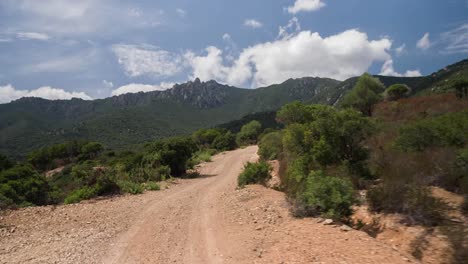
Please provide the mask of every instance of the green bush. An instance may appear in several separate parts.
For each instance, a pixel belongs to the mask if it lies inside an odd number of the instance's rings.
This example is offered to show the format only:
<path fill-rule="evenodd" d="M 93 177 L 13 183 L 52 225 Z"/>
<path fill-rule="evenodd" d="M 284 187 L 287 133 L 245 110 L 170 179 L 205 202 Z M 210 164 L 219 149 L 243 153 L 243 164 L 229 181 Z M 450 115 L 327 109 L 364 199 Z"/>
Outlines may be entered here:
<path fill-rule="evenodd" d="M 64 203 L 64 204 L 68 204 L 77 203 L 83 200 L 91 199 L 92 198 L 97 196 L 97 192 L 96 189 L 91 187 L 86 186 L 84 187 L 76 190 L 71 193 L 65 198 Z"/>
<path fill-rule="evenodd" d="M 279 130 L 274 132 L 268 133 L 261 137 L 259 144 L 259 154 L 262 159 L 267 160 L 271 160 L 278 159 L 280 154 L 282 153 L 283 146 L 282 145 L 282 134 Z"/>
<path fill-rule="evenodd" d="M 3 196 L 3 203 L 10 203 L 11 200 L 14 204 L 23 206 L 32 204 L 37 205 L 42 205 L 47 203 L 48 197 L 48 185 L 45 178 L 33 169 L 31 165 L 20 164 L 8 169 L 0 172 L 0 196 Z"/>
<path fill-rule="evenodd" d="M 143 193 L 144 189 L 141 184 L 129 181 L 122 181 L 118 182 L 118 185 L 122 191 L 122 192 L 126 193 L 135 194 L 139 194 Z"/>
<path fill-rule="evenodd" d="M 149 145 L 147 148 L 149 153 L 157 153 L 160 157 L 161 164 L 169 166 L 171 172 L 173 176 L 182 176 L 186 171 L 187 167 L 187 163 L 192 156 L 198 149 L 196 143 L 189 137 L 175 137 L 161 140 Z"/>
<path fill-rule="evenodd" d="M 352 213 L 351 206 L 354 202 L 354 192 L 352 184 L 349 180 L 341 178 L 325 175 L 320 171 L 312 171 L 307 178 L 303 192 L 299 196 L 299 206 L 305 209 L 300 214 L 311 215 L 316 215 L 320 214 L 324 216 L 336 219 L 340 219 L 348 216 Z"/>
<path fill-rule="evenodd" d="M 392 101 L 394 100 L 398 100 L 405 97 L 409 96 L 410 92 L 411 94 L 411 90 L 407 85 L 401 84 L 394 84 L 387 88 L 385 92 L 385 98 Z"/>
<path fill-rule="evenodd" d="M 467 143 L 468 137 L 468 111 L 457 113 L 450 113 L 439 117 L 421 120 L 402 127 L 399 132 L 399 135 L 395 142 L 397 146 L 406 151 L 421 151 L 427 148 L 445 146 L 451 146 L 460 147 Z"/>
<path fill-rule="evenodd" d="M 217 136 L 212 143 L 212 147 L 220 151 L 224 151 L 231 150 L 235 149 L 237 145 L 236 144 L 236 138 L 234 134 L 231 132 L 229 131 L 224 134 Z"/>
<path fill-rule="evenodd" d="M 248 184 L 265 184 L 271 177 L 270 173 L 271 169 L 271 166 L 266 162 L 262 161 L 258 163 L 252 163 L 248 162 L 244 167 L 244 168 L 243 172 L 239 175 L 238 180 L 238 185 L 239 187 L 243 187 Z"/>
<path fill-rule="evenodd" d="M 158 183 L 154 182 L 146 182 L 144 185 L 145 190 L 149 190 L 154 191 L 160 190 L 160 185 Z"/>
<path fill-rule="evenodd" d="M 216 150 L 206 149 L 205 150 L 201 150 L 195 153 L 188 163 L 189 164 L 188 168 L 189 167 L 193 168 L 194 166 L 199 164 L 203 162 L 210 162 L 212 157 L 216 152 Z"/>
<path fill-rule="evenodd" d="M 253 144 L 257 142 L 258 137 L 261 133 L 262 126 L 261 126 L 260 122 L 259 122 L 255 120 L 250 122 L 242 127 L 240 132 L 237 134 L 236 139 L 236 144 L 240 146 Z"/>
<path fill-rule="evenodd" d="M 7 157 L 1 154 L 0 155 L 0 172 L 4 170 L 9 169 L 14 166 L 14 162 L 12 161 Z"/>

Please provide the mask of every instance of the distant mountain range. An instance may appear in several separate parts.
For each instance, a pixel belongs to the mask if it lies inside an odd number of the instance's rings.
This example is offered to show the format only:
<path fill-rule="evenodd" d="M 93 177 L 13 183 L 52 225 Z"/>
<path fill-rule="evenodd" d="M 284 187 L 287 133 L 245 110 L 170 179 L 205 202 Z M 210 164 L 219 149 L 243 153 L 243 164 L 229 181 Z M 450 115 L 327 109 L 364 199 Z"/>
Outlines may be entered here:
<path fill-rule="evenodd" d="M 308 103 L 336 104 L 343 95 L 355 85 L 357 77 L 342 81 L 325 78 L 304 77 L 299 79 L 290 79 L 280 84 L 256 89 L 243 89 L 220 84 L 214 81 L 202 82 L 198 79 L 182 84 L 177 84 L 170 90 L 144 93 L 128 94 L 90 101 L 78 99 L 66 100 L 47 100 L 39 98 L 22 98 L 7 104 L 0 104 L 0 153 L 11 156 L 20 157 L 33 149 L 71 139 L 82 138 L 102 142 L 108 147 L 119 148 L 135 146 L 143 142 L 164 137 L 190 133 L 199 128 L 215 126 L 239 119 L 250 114 L 275 111 L 285 104 L 297 100 Z M 442 89 L 448 80 L 465 76 L 468 80 L 468 60 L 464 60 L 425 77 L 399 77 L 377 76 L 386 86 L 396 83 L 403 83 L 409 85 L 415 94 L 430 90 Z"/>

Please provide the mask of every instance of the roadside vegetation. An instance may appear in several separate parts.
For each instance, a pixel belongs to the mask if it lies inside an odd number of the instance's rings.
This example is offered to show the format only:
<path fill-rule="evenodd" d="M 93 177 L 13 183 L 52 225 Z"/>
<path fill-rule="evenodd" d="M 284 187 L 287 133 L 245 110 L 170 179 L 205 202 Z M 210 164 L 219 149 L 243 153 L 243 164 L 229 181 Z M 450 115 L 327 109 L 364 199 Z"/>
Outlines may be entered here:
<path fill-rule="evenodd" d="M 394 84 L 387 88 L 376 78 L 364 73 L 359 79 L 353 89 L 343 97 L 340 104 L 335 107 L 322 105 L 311 105 L 295 102 L 284 106 L 276 113 L 276 120 L 283 125 L 283 129 L 263 133 L 258 140 L 261 164 L 268 160 L 279 159 L 281 167 L 282 190 L 286 192 L 294 206 L 294 213 L 298 216 L 321 216 L 346 221 L 352 212 L 352 206 L 364 202 L 375 212 L 398 213 L 406 216 L 409 222 L 431 226 L 441 224 L 445 210 L 445 204 L 432 195 L 431 187 L 435 186 L 464 195 L 468 194 L 467 148 L 468 144 L 468 114 L 466 98 L 460 81 L 454 82 L 453 87 L 446 87 L 447 96 L 440 93 L 411 97 L 411 88 L 406 85 Z M 251 175 L 253 167 L 246 168 L 239 178 L 239 185 L 244 182 L 245 175 Z M 365 201 L 357 194 L 365 192 Z"/>
<path fill-rule="evenodd" d="M 197 174 L 187 169 L 192 169 L 201 162 L 207 162 L 211 161 L 211 156 L 221 151 L 231 150 L 237 148 L 236 135 L 226 129 L 218 128 L 198 130 L 189 136 L 173 137 L 146 143 L 137 150 L 115 151 L 108 149 L 100 143 L 81 140 L 75 140 L 42 148 L 31 152 L 24 161 L 14 161 L 0 154 L 0 209 L 38 205 L 76 203 L 93 197 L 127 193 L 132 194 L 139 194 L 145 191 L 155 191 L 160 190 L 159 182 L 175 177 L 192 177 Z M 242 135 L 250 136 L 248 132 Z"/>

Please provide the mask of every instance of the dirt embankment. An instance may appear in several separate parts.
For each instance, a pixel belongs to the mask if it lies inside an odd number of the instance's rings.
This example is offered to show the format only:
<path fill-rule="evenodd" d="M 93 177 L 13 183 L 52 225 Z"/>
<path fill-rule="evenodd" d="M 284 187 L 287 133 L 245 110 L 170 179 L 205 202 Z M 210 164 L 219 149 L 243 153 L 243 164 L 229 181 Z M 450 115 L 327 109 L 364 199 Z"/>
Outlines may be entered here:
<path fill-rule="evenodd" d="M 257 159 L 255 146 L 216 155 L 211 162 L 200 166 L 201 178 L 189 180 L 181 180 L 166 190 L 134 196 L 123 196 L 86 202 L 75 205 L 29 208 L 3 213 L 0 222 L 0 263 L 381 263 L 402 263 L 413 262 L 412 258 L 373 238 L 362 232 L 353 230 L 345 231 L 335 226 L 318 223 L 316 219 L 297 219 L 290 216 L 287 202 L 283 193 L 259 186 L 250 186 L 241 190 L 236 190 L 237 177 L 245 162 Z"/>

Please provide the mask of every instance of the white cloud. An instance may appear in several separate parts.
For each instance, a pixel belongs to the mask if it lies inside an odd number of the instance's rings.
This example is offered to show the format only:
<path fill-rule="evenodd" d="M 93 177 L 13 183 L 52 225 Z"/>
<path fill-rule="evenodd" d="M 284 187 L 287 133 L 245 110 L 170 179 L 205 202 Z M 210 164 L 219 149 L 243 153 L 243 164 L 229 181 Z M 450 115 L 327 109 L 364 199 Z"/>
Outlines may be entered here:
<path fill-rule="evenodd" d="M 47 86 L 41 87 L 37 89 L 33 90 L 18 90 L 11 85 L 9 84 L 5 86 L 0 86 L 0 103 L 8 103 L 14 100 L 24 97 L 38 97 L 51 100 L 66 100 L 74 98 L 80 98 L 86 100 L 92 100 L 92 98 L 83 92 L 68 92 L 62 89 L 54 88 Z"/>
<path fill-rule="evenodd" d="M 187 52 L 184 57 L 189 63 L 193 70 L 193 75 L 192 73 L 191 80 L 197 77 L 204 81 L 215 79 L 219 81 L 224 81 L 228 72 L 228 68 L 223 65 L 222 50 L 218 49 L 219 48 L 212 46 L 206 48 L 207 56 L 198 56 L 191 52 Z"/>
<path fill-rule="evenodd" d="M 102 81 L 102 82 L 104 86 L 104 87 L 109 88 L 113 88 L 114 86 L 113 82 L 105 80 Z"/>
<path fill-rule="evenodd" d="M 288 13 L 295 14 L 299 12 L 309 12 L 318 10 L 324 7 L 326 4 L 324 3 L 320 0 L 296 0 L 293 6 L 289 6 L 287 9 Z"/>
<path fill-rule="evenodd" d="M 451 54 L 456 53 L 468 53 L 468 24 L 464 24 L 452 30 L 445 32 L 441 34 L 441 38 L 443 43 L 446 43 L 446 47 L 444 48 L 443 52 Z"/>
<path fill-rule="evenodd" d="M 409 70 L 402 74 L 395 71 L 393 65 L 393 61 L 392 59 L 388 59 L 383 65 L 379 74 L 380 75 L 388 76 L 405 77 L 418 77 L 422 76 L 421 72 L 418 70 Z"/>
<path fill-rule="evenodd" d="M 397 56 L 400 56 L 406 53 L 406 44 L 402 44 L 402 45 L 396 48 L 395 51 Z"/>
<path fill-rule="evenodd" d="M 149 9 L 144 12 L 139 9 L 134 7 L 134 3 L 125 3 L 124 1 L 100 0 L 43 0 L 39 1 L 35 0 L 4 0 L 0 2 L 0 9 L 5 10 L 19 18 L 6 27 L 19 28 L 25 31 L 32 32 L 41 32 L 46 33 L 51 36 L 73 36 L 86 34 L 90 35 L 94 34 L 100 36 L 103 31 L 108 35 L 110 31 L 114 33 L 143 27 L 152 27 L 159 26 L 165 18 L 163 13 L 156 9 Z"/>
<path fill-rule="evenodd" d="M 244 22 L 244 26 L 246 26 L 252 28 L 260 28 L 264 25 L 259 21 L 254 19 L 246 19 Z"/>
<path fill-rule="evenodd" d="M 19 32 L 17 33 L 16 34 L 17 38 L 24 40 L 48 40 L 51 38 L 46 34 L 34 32 Z"/>
<path fill-rule="evenodd" d="M 426 50 L 431 46 L 431 42 L 429 38 L 430 34 L 426 32 L 420 40 L 419 39 L 416 45 L 417 47 L 423 50 Z"/>
<path fill-rule="evenodd" d="M 122 86 L 116 89 L 111 92 L 112 95 L 115 96 L 128 93 L 148 92 L 153 91 L 163 91 L 169 89 L 173 87 L 175 83 L 174 83 L 163 82 L 158 85 L 154 85 L 140 84 L 134 83 Z"/>
<path fill-rule="evenodd" d="M 328 77 L 343 80 L 350 77 L 359 75 L 367 71 L 372 64 L 377 61 L 386 61 L 392 58 L 389 53 L 392 43 L 387 37 L 377 40 L 369 40 L 367 34 L 354 29 L 340 33 L 325 38 L 316 33 L 305 31 L 271 42 L 263 43 L 244 49 L 232 64 L 226 66 L 221 49 L 214 47 L 208 47 L 205 55 L 196 55 L 192 52 L 187 53 L 185 57 L 193 69 L 192 77 L 198 77 L 203 80 L 215 79 L 232 85 L 258 87 L 282 82 L 289 78 L 296 78 L 308 76 Z"/>
<path fill-rule="evenodd" d="M 134 77 L 145 75 L 160 77 L 172 76 L 180 72 L 183 67 L 182 63 L 183 63 L 182 59 L 179 55 L 171 53 L 158 47 L 146 44 L 140 45 L 131 45 L 119 44 L 112 46 L 112 50 L 118 58 L 118 62 L 123 66 L 127 75 Z"/>
<path fill-rule="evenodd" d="M 176 9 L 177 14 L 181 17 L 185 17 L 187 13 L 186 10 L 179 8 Z"/>
<path fill-rule="evenodd" d="M 299 32 L 301 30 L 301 26 L 298 19 L 295 17 L 293 17 L 293 18 L 289 20 L 287 25 L 285 26 L 279 26 L 279 29 L 278 38 L 286 38 L 290 36 L 295 33 Z"/>

